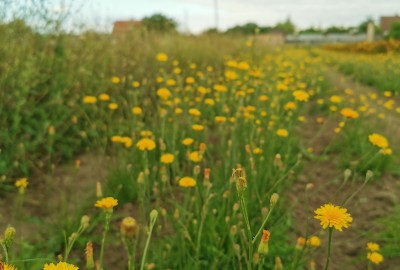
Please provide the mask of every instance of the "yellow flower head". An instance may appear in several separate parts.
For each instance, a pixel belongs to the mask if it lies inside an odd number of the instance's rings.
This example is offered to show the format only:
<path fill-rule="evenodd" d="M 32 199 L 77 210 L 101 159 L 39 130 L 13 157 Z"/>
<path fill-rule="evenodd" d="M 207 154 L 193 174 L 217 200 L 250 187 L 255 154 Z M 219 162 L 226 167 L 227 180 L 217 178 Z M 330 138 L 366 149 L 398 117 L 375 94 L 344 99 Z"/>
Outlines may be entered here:
<path fill-rule="evenodd" d="M 312 246 L 315 247 L 319 247 L 321 245 L 321 241 L 319 237 L 317 236 L 312 236 L 308 241 L 307 239 L 307 244 Z"/>
<path fill-rule="evenodd" d="M 109 102 L 108 107 L 110 110 L 114 110 L 118 109 L 118 104 L 116 103 L 110 103 Z"/>
<path fill-rule="evenodd" d="M 115 76 L 114 75 L 111 79 L 111 82 L 114 84 L 119 84 L 121 80 L 120 79 L 119 77 Z"/>
<path fill-rule="evenodd" d="M 85 96 L 83 99 L 83 103 L 88 104 L 93 104 L 97 102 L 97 98 L 94 96 Z"/>
<path fill-rule="evenodd" d="M 370 142 L 374 145 L 379 147 L 380 148 L 385 149 L 383 148 L 388 148 L 389 144 L 386 138 L 382 135 L 375 133 L 374 133 L 370 135 L 369 134 L 368 138 Z"/>
<path fill-rule="evenodd" d="M 359 117 L 359 113 L 356 111 L 350 108 L 343 108 L 340 112 L 344 117 L 352 119 L 355 119 Z"/>
<path fill-rule="evenodd" d="M 27 179 L 28 178 L 21 178 L 17 180 L 16 179 L 15 186 L 21 189 L 25 189 L 28 185 L 29 183 Z"/>
<path fill-rule="evenodd" d="M 173 162 L 174 160 L 174 155 L 169 153 L 165 153 L 167 154 L 163 154 L 160 159 L 161 162 L 165 164 L 169 164 Z"/>
<path fill-rule="evenodd" d="M 156 56 L 157 61 L 161 62 L 165 62 L 168 61 L 168 56 L 164 53 L 158 53 Z"/>
<path fill-rule="evenodd" d="M 276 132 L 276 134 L 280 137 L 288 137 L 289 135 L 288 131 L 285 129 L 278 129 Z"/>
<path fill-rule="evenodd" d="M 106 101 L 110 100 L 110 96 L 107 94 L 103 93 L 99 95 L 99 99 L 102 101 Z"/>
<path fill-rule="evenodd" d="M 69 264 L 65 262 L 60 262 L 55 265 L 54 263 L 49 264 L 45 264 L 43 270 L 79 270 L 79 268 L 71 264 Z"/>
<path fill-rule="evenodd" d="M 203 125 L 195 124 L 193 126 L 192 124 L 192 129 L 195 131 L 201 131 L 205 128 L 204 127 Z"/>
<path fill-rule="evenodd" d="M 186 138 L 182 140 L 182 144 L 186 146 L 187 146 L 191 145 L 194 141 L 194 139 L 190 138 Z"/>
<path fill-rule="evenodd" d="M 117 200 L 112 197 L 107 197 L 99 200 L 95 203 L 95 207 L 100 208 L 105 210 L 109 210 L 114 208 L 114 207 L 118 205 L 118 200 Z"/>
<path fill-rule="evenodd" d="M 219 123 L 223 123 L 226 122 L 227 118 L 226 120 L 226 117 L 222 116 L 216 116 L 215 118 L 215 122 Z"/>
<path fill-rule="evenodd" d="M 189 114 L 193 116 L 200 116 L 201 114 L 201 113 L 198 109 L 194 108 L 190 108 L 192 109 L 189 109 Z"/>
<path fill-rule="evenodd" d="M 170 98 L 171 94 L 171 92 L 166 88 L 161 88 L 157 90 L 157 94 L 161 99 L 166 100 Z"/>
<path fill-rule="evenodd" d="M 372 263 L 377 265 L 381 263 L 383 260 L 383 255 L 377 252 L 372 252 L 367 254 L 367 259 L 372 262 Z"/>
<path fill-rule="evenodd" d="M 342 208 L 338 206 L 336 206 L 332 204 L 325 204 L 313 212 L 317 215 L 313 218 L 320 220 L 321 227 L 322 226 L 325 230 L 328 226 L 330 228 L 334 227 L 337 231 L 342 231 L 342 227 L 347 228 L 351 225 L 350 224 L 353 220 L 350 214 L 348 213 L 346 208 Z"/>
<path fill-rule="evenodd" d="M 132 85 L 134 88 L 138 88 L 140 86 L 140 82 L 136 81 L 134 81 L 133 80 Z"/>
<path fill-rule="evenodd" d="M 18 269 L 14 266 L 0 261 L 0 269 L 5 270 L 16 270 Z"/>
<path fill-rule="evenodd" d="M 294 98 L 299 101 L 308 101 L 309 97 L 309 94 L 306 92 L 302 90 L 296 90 L 298 91 L 294 91 L 293 94 Z"/>
<path fill-rule="evenodd" d="M 368 242 L 367 245 L 367 250 L 371 251 L 372 252 L 379 251 L 380 247 L 379 244 L 378 244 L 374 242 Z"/>
<path fill-rule="evenodd" d="M 189 159 L 194 162 L 200 162 L 202 159 L 202 154 L 198 151 L 194 151 L 189 154 Z"/>
<path fill-rule="evenodd" d="M 134 115 L 138 115 L 142 114 L 142 110 L 141 107 L 133 107 L 131 110 Z"/>
<path fill-rule="evenodd" d="M 196 180 L 194 178 L 190 177 L 184 177 L 179 180 L 179 186 L 184 187 L 192 187 L 196 186 Z"/>
<path fill-rule="evenodd" d="M 154 150 L 156 146 L 155 142 L 151 139 L 147 138 L 143 138 L 137 142 L 136 146 L 142 151 L 149 151 Z"/>

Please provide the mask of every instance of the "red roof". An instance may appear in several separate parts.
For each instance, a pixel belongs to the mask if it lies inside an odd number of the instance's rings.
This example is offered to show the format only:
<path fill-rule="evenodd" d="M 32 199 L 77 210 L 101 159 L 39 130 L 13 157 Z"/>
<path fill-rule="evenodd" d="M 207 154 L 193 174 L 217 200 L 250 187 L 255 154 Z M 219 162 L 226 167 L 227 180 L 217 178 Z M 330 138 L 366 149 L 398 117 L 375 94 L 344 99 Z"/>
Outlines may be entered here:
<path fill-rule="evenodd" d="M 114 22 L 113 30 L 112 33 L 115 34 L 119 34 L 127 32 L 128 30 L 136 28 L 140 26 L 141 25 L 141 21 L 131 20 L 127 21 L 118 21 Z"/>
<path fill-rule="evenodd" d="M 389 31 L 391 27 L 391 25 L 395 22 L 400 22 L 400 16 L 394 16 L 392 17 L 381 17 L 380 20 L 380 26 L 383 31 Z"/>

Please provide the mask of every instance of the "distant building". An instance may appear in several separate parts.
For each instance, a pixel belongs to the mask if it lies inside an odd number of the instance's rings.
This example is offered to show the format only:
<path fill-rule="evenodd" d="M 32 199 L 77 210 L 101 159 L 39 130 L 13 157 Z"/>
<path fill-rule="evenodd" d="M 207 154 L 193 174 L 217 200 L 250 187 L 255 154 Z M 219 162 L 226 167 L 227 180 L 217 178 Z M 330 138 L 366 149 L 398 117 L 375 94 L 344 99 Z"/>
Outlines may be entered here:
<path fill-rule="evenodd" d="M 392 24 L 396 22 L 399 22 L 400 24 L 400 16 L 396 15 L 397 16 L 384 16 L 380 18 L 380 27 L 385 35 L 386 34 L 387 34 L 391 28 Z"/>
<path fill-rule="evenodd" d="M 118 21 L 114 22 L 112 33 L 113 34 L 123 34 L 134 29 L 136 29 L 140 27 L 142 23 L 141 21 L 131 20 L 127 21 Z"/>
<path fill-rule="evenodd" d="M 340 43 L 352 43 L 359 42 L 367 40 L 367 34 L 358 34 L 356 35 L 344 33 L 332 33 L 328 34 L 308 33 L 303 33 L 296 35 L 290 35 L 286 36 L 286 43 L 294 43 L 317 44 Z"/>

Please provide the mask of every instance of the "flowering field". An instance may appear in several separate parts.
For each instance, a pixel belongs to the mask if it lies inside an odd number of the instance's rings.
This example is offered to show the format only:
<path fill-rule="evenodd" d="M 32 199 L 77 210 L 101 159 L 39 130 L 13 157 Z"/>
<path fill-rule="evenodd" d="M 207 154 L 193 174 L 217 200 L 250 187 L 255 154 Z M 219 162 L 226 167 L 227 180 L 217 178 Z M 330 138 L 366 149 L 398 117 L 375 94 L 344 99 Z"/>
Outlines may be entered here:
<path fill-rule="evenodd" d="M 89 33 L 78 36 L 38 36 L 26 29 L 4 28 L 0 29 L 0 42 L 6 49 L 0 55 L 0 125 L 0 177 L 0 225 L 4 232 L 0 239 L 1 269 L 329 269 L 395 269 L 399 265 L 400 237 L 397 227 L 399 220 L 398 144 L 400 107 L 398 96 L 398 56 L 365 56 L 325 51 L 313 48 L 268 48 L 258 43 L 256 37 L 249 40 L 207 36 L 197 37 L 138 35 L 118 37 Z M 368 69 L 380 83 L 374 81 L 371 88 L 356 82 L 363 82 L 363 68 Z M 388 70 L 383 74 L 372 70 L 381 68 Z M 351 62 L 352 68 L 341 70 Z"/>

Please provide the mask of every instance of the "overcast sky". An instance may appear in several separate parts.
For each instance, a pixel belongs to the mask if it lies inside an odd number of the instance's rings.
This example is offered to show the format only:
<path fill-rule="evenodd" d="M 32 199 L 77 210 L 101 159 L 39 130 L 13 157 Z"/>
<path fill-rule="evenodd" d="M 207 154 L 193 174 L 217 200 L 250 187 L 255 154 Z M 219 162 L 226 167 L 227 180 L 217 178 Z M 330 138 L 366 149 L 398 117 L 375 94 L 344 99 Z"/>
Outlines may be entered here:
<path fill-rule="evenodd" d="M 272 25 L 284 20 L 289 16 L 294 23 L 300 28 L 304 28 L 312 26 L 323 27 L 334 25 L 350 26 L 358 24 L 369 16 L 378 21 L 380 16 L 400 14 L 400 0 L 143 0 L 74 0 L 74 5 L 82 6 L 79 12 L 74 15 L 74 22 L 82 22 L 92 27 L 111 29 L 112 22 L 116 20 L 138 19 L 156 13 L 161 13 L 173 18 L 179 23 L 181 31 L 188 27 L 190 32 L 197 33 L 208 28 L 215 27 L 216 23 L 215 16 L 215 1 L 218 3 L 218 28 L 224 30 L 232 26 L 249 22 L 254 22 L 260 25 Z M 66 4 L 69 0 L 62 0 Z"/>

